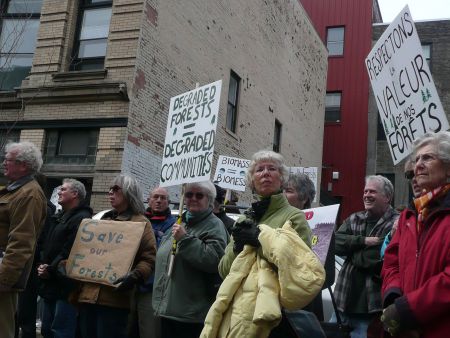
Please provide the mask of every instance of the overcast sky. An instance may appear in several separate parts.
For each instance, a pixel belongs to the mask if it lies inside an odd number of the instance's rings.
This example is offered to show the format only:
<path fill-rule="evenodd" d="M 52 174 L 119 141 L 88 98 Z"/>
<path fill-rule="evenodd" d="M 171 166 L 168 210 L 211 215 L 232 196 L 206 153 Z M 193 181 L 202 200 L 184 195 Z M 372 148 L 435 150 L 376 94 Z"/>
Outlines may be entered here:
<path fill-rule="evenodd" d="M 383 20 L 383 22 L 392 22 L 398 13 L 402 10 L 404 6 L 408 4 L 412 16 L 414 21 L 436 19 L 450 19 L 450 0 L 378 0 Z"/>

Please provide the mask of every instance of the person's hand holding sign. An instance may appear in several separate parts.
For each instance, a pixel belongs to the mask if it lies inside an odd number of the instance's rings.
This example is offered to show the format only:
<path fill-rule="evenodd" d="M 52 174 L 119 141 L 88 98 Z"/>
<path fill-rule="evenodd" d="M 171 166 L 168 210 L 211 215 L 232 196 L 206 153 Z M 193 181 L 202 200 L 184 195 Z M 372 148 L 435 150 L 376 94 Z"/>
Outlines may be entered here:
<path fill-rule="evenodd" d="M 179 224 L 175 223 L 172 228 L 172 234 L 175 240 L 178 241 L 186 234 L 186 230 L 183 224 Z"/>

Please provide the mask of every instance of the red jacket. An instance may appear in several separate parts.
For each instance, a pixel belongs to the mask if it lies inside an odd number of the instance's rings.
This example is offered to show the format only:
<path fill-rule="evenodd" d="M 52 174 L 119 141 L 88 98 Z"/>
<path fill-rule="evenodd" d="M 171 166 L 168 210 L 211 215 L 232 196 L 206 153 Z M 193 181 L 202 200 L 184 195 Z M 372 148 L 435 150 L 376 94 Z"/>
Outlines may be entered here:
<path fill-rule="evenodd" d="M 423 338 L 437 338 L 448 337 L 450 333 L 450 192 L 443 198 L 426 219 L 424 229 L 419 237 L 417 230 L 417 215 L 415 210 L 409 208 L 403 211 L 400 217 L 398 229 L 386 250 L 382 272 L 383 283 L 382 288 L 382 294 L 385 307 L 395 302 L 398 311 L 402 322 L 420 331 Z"/>

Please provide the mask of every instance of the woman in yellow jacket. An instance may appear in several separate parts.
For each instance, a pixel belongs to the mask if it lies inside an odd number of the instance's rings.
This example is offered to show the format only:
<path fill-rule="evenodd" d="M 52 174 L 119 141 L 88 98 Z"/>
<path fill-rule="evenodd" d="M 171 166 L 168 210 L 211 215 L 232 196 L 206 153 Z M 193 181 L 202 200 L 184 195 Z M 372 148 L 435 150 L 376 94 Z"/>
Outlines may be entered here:
<path fill-rule="evenodd" d="M 260 151 L 253 155 L 247 175 L 248 184 L 256 192 L 258 199 L 235 224 L 232 233 L 232 238 L 219 265 L 219 272 L 224 280 L 215 302 L 207 315 L 201 337 L 295 337 L 286 319 L 281 313 L 281 308 L 298 309 L 308 304 L 320 290 L 324 280 L 324 269 L 311 249 L 311 232 L 302 211 L 290 205 L 281 190 L 289 174 L 281 155 L 270 151 Z"/>

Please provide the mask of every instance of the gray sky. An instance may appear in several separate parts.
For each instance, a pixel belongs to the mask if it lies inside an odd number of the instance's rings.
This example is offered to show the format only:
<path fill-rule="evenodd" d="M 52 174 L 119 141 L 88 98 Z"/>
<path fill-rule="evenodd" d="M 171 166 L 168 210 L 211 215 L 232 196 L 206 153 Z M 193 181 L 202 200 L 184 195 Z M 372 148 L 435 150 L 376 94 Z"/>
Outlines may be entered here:
<path fill-rule="evenodd" d="M 392 22 L 398 13 L 408 4 L 412 16 L 415 21 L 437 19 L 450 19 L 450 0 L 378 0 L 380 8 L 382 14 L 383 22 Z"/>

